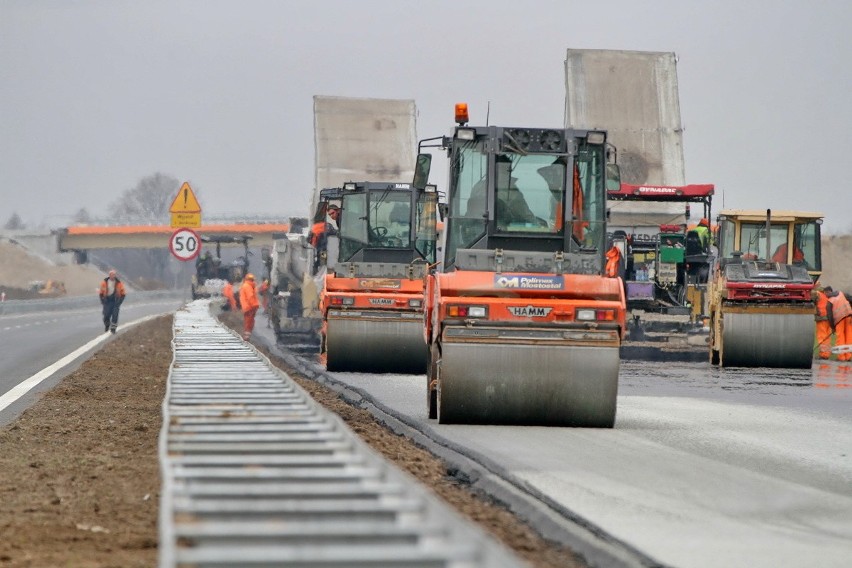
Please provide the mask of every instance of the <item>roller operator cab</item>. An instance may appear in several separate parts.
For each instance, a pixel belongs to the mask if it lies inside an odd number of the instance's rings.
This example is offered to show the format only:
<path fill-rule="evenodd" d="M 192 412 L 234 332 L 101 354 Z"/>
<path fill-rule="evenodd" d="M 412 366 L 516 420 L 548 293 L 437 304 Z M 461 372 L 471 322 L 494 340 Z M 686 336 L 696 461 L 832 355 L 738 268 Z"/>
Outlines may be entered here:
<path fill-rule="evenodd" d="M 335 259 L 329 256 L 321 303 L 324 320 L 324 352 L 328 371 L 424 373 L 426 366 L 427 352 L 423 328 L 425 279 L 436 258 L 436 231 L 438 194 L 434 186 L 415 187 L 409 183 L 388 183 L 359 182 L 345 184 L 341 191 L 337 254 Z"/>
<path fill-rule="evenodd" d="M 710 293 L 710 362 L 723 366 L 808 368 L 812 367 L 815 326 L 812 293 L 821 272 L 821 241 L 820 228 L 823 218 L 822 214 L 791 211 L 759 211 L 725 210 L 718 217 L 719 260 L 715 264 Z"/>
<path fill-rule="evenodd" d="M 458 128 L 439 145 L 447 150 L 450 163 L 448 205 L 443 262 L 431 277 L 426 330 L 430 349 L 427 376 L 429 416 L 443 423 L 531 424 L 612 427 L 615 419 L 620 345 L 625 325 L 625 301 L 621 279 L 604 277 L 606 237 L 606 186 L 608 169 L 606 132 L 565 129 L 486 127 L 467 127 L 466 108 L 457 109 Z"/>

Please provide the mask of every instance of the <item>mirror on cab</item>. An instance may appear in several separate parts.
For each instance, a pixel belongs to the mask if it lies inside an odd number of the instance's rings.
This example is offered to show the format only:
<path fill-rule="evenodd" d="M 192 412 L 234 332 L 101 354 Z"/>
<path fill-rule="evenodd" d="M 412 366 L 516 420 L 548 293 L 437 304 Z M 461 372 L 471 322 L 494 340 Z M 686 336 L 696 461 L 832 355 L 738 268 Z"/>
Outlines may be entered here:
<path fill-rule="evenodd" d="M 608 163 L 606 166 L 606 187 L 607 191 L 620 191 L 621 181 L 620 169 L 618 165 L 614 163 Z"/>
<path fill-rule="evenodd" d="M 431 154 L 418 154 L 414 172 L 413 187 L 420 189 L 424 189 L 428 182 L 429 175 L 431 168 L 431 162 L 432 158 Z"/>

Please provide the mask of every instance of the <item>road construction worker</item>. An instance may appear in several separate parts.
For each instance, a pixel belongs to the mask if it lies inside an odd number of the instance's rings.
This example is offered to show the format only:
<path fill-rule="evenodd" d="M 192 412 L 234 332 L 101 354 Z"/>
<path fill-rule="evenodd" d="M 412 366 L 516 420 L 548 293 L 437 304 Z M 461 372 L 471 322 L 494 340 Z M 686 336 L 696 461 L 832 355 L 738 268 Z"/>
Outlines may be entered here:
<path fill-rule="evenodd" d="M 772 262 L 787 263 L 787 258 L 788 248 L 787 243 L 783 243 L 778 246 L 771 258 Z M 804 253 L 798 246 L 794 244 L 793 258 L 792 263 L 804 263 Z"/>
<path fill-rule="evenodd" d="M 710 243 L 710 226 L 709 222 L 707 218 L 702 218 L 697 225 L 694 230 L 698 235 L 701 242 L 702 249 L 706 251 L 709 247 Z"/>
<path fill-rule="evenodd" d="M 814 292 L 816 329 L 816 340 L 818 345 L 819 359 L 830 359 L 831 351 L 831 345 L 832 327 L 828 317 L 828 298 L 823 289 L 818 287 Z"/>
<path fill-rule="evenodd" d="M 240 304 L 244 318 L 244 325 L 243 340 L 248 341 L 254 328 L 256 312 L 258 311 L 259 305 L 254 275 L 248 272 L 245 277 L 239 291 L 240 299 Z"/>
<path fill-rule="evenodd" d="M 327 215 L 332 219 L 333 223 L 326 221 L 324 217 L 320 220 L 315 222 L 312 226 L 309 238 L 309 243 L 316 248 L 324 248 L 325 242 L 328 235 L 333 235 L 337 233 L 337 228 L 339 225 L 338 218 L 339 220 L 340 208 L 336 205 L 332 204 L 327 207 Z"/>
<path fill-rule="evenodd" d="M 621 256 L 621 252 L 618 246 L 614 245 L 607 251 L 606 255 L 607 261 L 605 270 L 606 276 L 613 278 L 620 276 Z"/>
<path fill-rule="evenodd" d="M 227 299 L 227 304 L 222 308 L 235 312 L 237 311 L 237 305 L 232 283 L 228 280 L 223 287 L 223 296 Z"/>
<path fill-rule="evenodd" d="M 110 270 L 107 277 L 101 282 L 99 293 L 100 301 L 102 305 L 102 312 L 105 331 L 116 332 L 120 306 L 123 302 L 126 295 L 125 287 L 118 277 L 115 270 Z"/>
<path fill-rule="evenodd" d="M 851 350 L 839 353 L 837 359 L 840 361 L 848 361 L 852 360 L 852 307 L 843 292 L 839 291 L 834 291 L 830 286 L 826 286 L 823 291 L 828 299 L 827 308 L 827 315 L 830 322 L 835 333 L 835 347 L 845 347 Z"/>

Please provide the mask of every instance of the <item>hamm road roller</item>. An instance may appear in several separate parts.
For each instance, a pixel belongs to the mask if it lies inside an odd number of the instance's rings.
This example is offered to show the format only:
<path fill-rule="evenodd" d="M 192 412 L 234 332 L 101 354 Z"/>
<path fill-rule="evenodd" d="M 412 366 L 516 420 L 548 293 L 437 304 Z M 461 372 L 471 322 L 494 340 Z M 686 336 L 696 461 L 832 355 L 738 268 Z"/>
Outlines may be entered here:
<path fill-rule="evenodd" d="M 815 328 L 812 292 L 821 273 L 821 241 L 820 228 L 823 218 L 822 214 L 791 211 L 764 211 L 724 210 L 718 217 L 718 239 L 719 257 L 716 263 L 710 291 L 710 359 L 712 364 L 724 366 L 808 368 L 812 366 Z"/>
<path fill-rule="evenodd" d="M 352 182 L 344 184 L 340 194 L 339 241 L 337 259 L 329 258 L 320 307 L 324 317 L 323 346 L 327 369 L 333 371 L 423 373 L 426 367 L 427 352 L 424 333 L 424 293 L 427 274 L 435 261 L 438 194 L 435 186 L 416 187 L 409 183 Z"/>
<path fill-rule="evenodd" d="M 466 104 L 456 105 L 456 126 L 451 137 L 443 137 L 436 145 L 447 150 L 449 159 L 449 185 L 443 260 L 429 280 L 427 399 L 429 416 L 443 423 L 467 423 L 612 427 L 615 419 L 619 366 L 619 349 L 625 326 L 625 298 L 621 279 L 605 277 L 607 173 L 617 174 L 617 167 L 608 167 L 606 133 L 598 130 L 485 126 L 469 127 Z"/>

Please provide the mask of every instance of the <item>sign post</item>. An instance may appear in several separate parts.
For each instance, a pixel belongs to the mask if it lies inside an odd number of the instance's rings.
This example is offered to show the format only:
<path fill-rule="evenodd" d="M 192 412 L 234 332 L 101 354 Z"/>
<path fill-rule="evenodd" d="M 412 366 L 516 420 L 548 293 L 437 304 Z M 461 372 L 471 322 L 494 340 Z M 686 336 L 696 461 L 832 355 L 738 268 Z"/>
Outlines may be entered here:
<path fill-rule="evenodd" d="M 201 226 L 201 207 L 195 195 L 188 182 L 184 182 L 178 192 L 169 209 L 171 216 L 171 227 L 176 228 L 191 227 L 196 228 Z"/>
<path fill-rule="evenodd" d="M 201 241 L 199 236 L 194 230 L 187 228 L 180 228 L 171 235 L 169 243 L 170 252 L 179 260 L 184 261 L 190 261 L 194 259 L 199 255 L 201 248 Z"/>

